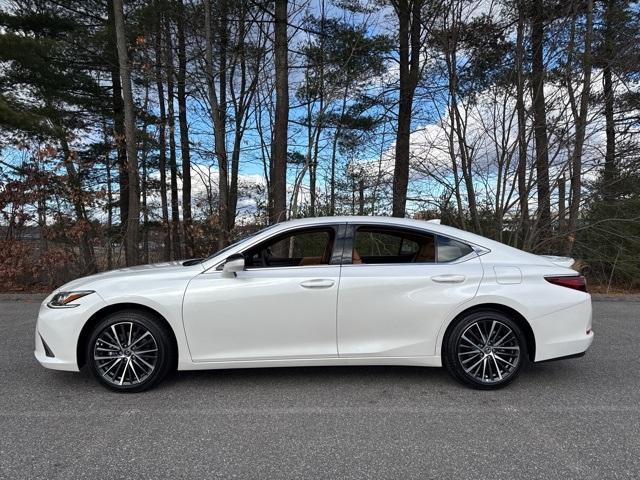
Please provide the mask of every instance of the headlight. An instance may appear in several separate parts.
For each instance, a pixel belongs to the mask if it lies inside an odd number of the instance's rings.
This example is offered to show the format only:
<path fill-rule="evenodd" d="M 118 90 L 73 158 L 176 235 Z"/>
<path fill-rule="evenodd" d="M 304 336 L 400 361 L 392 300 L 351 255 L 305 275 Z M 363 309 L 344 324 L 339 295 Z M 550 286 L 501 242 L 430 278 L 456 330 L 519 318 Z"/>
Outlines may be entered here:
<path fill-rule="evenodd" d="M 77 300 L 94 292 L 95 291 L 71 291 L 69 292 L 58 292 L 47 305 L 48 307 L 53 308 L 69 308 L 76 307 L 80 304 L 71 303 Z"/>

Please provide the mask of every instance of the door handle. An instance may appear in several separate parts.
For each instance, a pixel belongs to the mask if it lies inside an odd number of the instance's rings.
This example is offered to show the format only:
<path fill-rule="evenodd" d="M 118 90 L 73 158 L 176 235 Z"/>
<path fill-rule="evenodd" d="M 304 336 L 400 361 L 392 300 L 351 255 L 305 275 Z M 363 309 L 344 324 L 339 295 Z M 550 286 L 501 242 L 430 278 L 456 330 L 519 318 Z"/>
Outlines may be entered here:
<path fill-rule="evenodd" d="M 328 288 L 333 286 L 335 282 L 334 280 L 326 279 L 310 279 L 312 280 L 307 280 L 300 283 L 303 288 Z"/>
<path fill-rule="evenodd" d="M 433 276 L 431 278 L 434 282 L 441 283 L 447 283 L 451 284 L 460 283 L 464 282 L 466 276 L 462 275 L 450 274 L 441 275 Z"/>

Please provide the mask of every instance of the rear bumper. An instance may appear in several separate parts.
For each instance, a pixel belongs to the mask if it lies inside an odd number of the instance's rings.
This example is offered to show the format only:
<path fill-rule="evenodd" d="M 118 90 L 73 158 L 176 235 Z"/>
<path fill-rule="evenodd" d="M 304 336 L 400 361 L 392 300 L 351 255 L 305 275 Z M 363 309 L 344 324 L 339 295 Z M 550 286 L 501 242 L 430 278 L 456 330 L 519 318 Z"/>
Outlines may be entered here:
<path fill-rule="evenodd" d="M 582 354 L 589 348 L 593 341 L 594 335 L 592 328 L 592 311 L 591 298 L 573 306 L 535 319 L 531 321 L 532 326 L 535 333 L 536 347 L 535 362 L 539 362 L 549 360 L 575 356 Z"/>

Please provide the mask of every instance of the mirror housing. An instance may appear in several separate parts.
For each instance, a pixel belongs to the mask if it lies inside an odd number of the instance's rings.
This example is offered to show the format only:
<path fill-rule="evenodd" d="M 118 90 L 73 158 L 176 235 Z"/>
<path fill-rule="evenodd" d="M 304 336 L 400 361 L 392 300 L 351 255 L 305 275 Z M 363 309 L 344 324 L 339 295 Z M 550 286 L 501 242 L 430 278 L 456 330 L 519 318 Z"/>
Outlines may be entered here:
<path fill-rule="evenodd" d="M 225 262 L 223 266 L 223 273 L 236 275 L 238 271 L 243 271 L 245 268 L 245 257 L 241 254 L 233 254 L 228 257 Z"/>

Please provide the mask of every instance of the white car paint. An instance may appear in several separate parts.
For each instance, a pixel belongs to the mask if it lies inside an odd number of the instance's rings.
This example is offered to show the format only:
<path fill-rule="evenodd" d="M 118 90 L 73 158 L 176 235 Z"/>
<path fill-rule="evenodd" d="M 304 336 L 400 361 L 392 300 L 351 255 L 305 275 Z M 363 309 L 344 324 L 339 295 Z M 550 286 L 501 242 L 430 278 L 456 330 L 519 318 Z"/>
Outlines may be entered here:
<path fill-rule="evenodd" d="M 516 311 L 529 325 L 535 340 L 535 362 L 584 352 L 592 343 L 590 294 L 550 284 L 543 278 L 547 275 L 576 275 L 574 271 L 547 258 L 527 253 L 483 237 L 432 222 L 382 217 L 327 217 L 296 220 L 273 226 L 195 265 L 187 266 L 174 262 L 120 269 L 75 280 L 57 289 L 42 304 L 37 321 L 35 357 L 46 368 L 78 371 L 78 345 L 85 324 L 107 311 L 132 305 L 151 309 L 164 318 L 174 334 L 178 350 L 178 370 L 245 367 L 370 364 L 440 366 L 443 337 L 449 324 L 463 311 L 478 305 L 500 305 Z M 347 224 L 387 225 L 434 233 L 465 242 L 476 249 L 473 253 L 451 263 L 422 264 L 410 263 L 381 265 L 365 264 L 324 265 L 244 270 L 233 276 L 219 270 L 226 258 L 283 232 L 305 227 Z M 78 300 L 75 308 L 50 308 L 47 304 L 58 291 L 91 290 L 95 292 Z M 41 338 L 56 356 L 47 356 Z"/>

